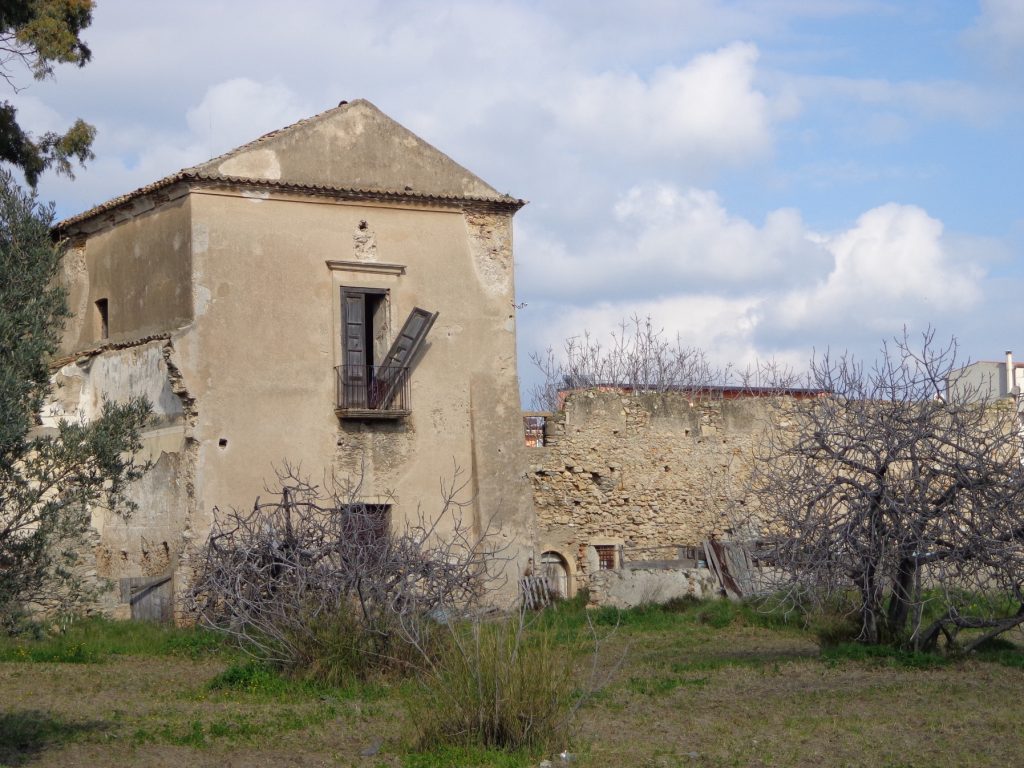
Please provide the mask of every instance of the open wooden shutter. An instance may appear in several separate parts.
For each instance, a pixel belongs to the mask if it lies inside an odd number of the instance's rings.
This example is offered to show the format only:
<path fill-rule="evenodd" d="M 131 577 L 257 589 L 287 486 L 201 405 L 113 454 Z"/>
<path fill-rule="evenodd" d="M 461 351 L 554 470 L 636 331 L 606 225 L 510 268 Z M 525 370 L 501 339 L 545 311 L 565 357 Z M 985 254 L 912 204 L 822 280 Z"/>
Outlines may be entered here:
<path fill-rule="evenodd" d="M 409 315 L 395 341 L 389 350 L 378 370 L 375 385 L 375 394 L 371 407 L 382 409 L 387 408 L 401 384 L 404 371 L 409 367 L 427 334 L 439 314 L 415 307 Z"/>
<path fill-rule="evenodd" d="M 368 376 L 366 353 L 365 293 L 342 290 L 342 304 L 343 318 L 342 341 L 344 354 L 342 383 L 345 388 L 345 402 L 351 407 L 366 407 Z"/>

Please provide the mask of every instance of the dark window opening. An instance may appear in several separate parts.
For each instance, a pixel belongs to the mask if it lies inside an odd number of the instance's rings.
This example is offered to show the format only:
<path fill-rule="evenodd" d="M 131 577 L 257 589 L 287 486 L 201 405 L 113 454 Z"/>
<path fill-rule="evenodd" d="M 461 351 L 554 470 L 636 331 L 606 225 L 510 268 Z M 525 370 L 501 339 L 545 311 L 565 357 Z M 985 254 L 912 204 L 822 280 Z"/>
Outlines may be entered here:
<path fill-rule="evenodd" d="M 596 545 L 595 548 L 597 552 L 599 561 L 599 570 L 614 570 L 616 566 L 616 545 Z"/>
<path fill-rule="evenodd" d="M 109 338 L 109 324 L 108 299 L 104 298 L 96 300 L 95 305 L 97 310 L 98 324 L 98 339 L 105 340 Z"/>

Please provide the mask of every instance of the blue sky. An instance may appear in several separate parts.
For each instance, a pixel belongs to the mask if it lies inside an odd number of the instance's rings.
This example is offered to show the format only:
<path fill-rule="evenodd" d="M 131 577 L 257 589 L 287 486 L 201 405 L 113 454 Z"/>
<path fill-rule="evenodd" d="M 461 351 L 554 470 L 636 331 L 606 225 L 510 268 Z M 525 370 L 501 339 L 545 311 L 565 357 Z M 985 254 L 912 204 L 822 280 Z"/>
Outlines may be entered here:
<path fill-rule="evenodd" d="M 296 1 L 283 13 L 280 3 L 181 0 L 175 4 L 101 0 L 87 34 L 95 60 L 82 70 L 60 68 L 54 82 L 31 83 L 13 98 L 26 125 L 38 130 L 59 129 L 79 115 L 98 126 L 97 159 L 73 181 L 47 177 L 39 190 L 67 216 L 344 100 L 364 97 L 500 189 L 532 201 L 515 219 L 521 375 L 532 378 L 525 356 L 588 329 L 599 337 L 636 312 L 726 364 L 771 357 L 801 367 L 815 348 L 844 348 L 869 356 L 885 337 L 932 323 L 943 336 L 957 335 L 966 358 L 999 358 L 1006 348 L 1024 355 L 1024 336 L 1012 320 L 1022 292 L 1024 138 L 1024 3 L 1019 0 L 798 0 L 603 2 Z"/>

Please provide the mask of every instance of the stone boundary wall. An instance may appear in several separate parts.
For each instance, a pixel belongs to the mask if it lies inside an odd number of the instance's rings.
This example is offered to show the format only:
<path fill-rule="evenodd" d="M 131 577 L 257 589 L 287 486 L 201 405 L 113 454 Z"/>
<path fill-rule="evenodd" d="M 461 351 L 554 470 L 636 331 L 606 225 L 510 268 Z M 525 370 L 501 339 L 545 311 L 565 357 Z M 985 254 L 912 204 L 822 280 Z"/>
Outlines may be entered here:
<path fill-rule="evenodd" d="M 598 605 L 627 609 L 650 603 L 663 603 L 678 598 L 692 597 L 702 599 L 717 597 L 719 593 L 717 581 L 711 571 L 706 568 L 655 569 L 639 568 L 599 571 L 591 575 L 587 585 L 590 591 L 590 603 Z"/>
<path fill-rule="evenodd" d="M 728 504 L 739 495 L 749 474 L 753 454 L 769 423 L 783 425 L 798 401 L 788 397 L 738 397 L 731 399 L 693 399 L 685 393 L 635 395 L 606 391 L 573 392 L 566 400 L 563 410 L 547 418 L 544 447 L 530 449 L 534 497 L 538 518 L 538 554 L 557 552 L 565 562 L 571 594 L 579 587 L 593 585 L 592 576 L 601 570 L 596 546 L 615 546 L 617 560 L 662 560 L 676 556 L 667 546 L 696 546 L 709 537 L 729 537 Z"/>

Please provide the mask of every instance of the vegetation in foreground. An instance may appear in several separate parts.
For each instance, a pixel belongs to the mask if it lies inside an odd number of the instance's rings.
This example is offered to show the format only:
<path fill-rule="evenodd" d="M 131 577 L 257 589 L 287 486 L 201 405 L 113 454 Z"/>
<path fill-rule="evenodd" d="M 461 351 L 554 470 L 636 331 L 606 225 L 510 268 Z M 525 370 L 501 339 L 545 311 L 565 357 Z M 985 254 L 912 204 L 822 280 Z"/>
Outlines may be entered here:
<path fill-rule="evenodd" d="M 407 679 L 385 675 L 332 686 L 276 671 L 243 655 L 220 636 L 205 632 L 91 620 L 72 625 L 63 635 L 24 636 L 0 640 L 0 765 L 161 765 L 171 761 L 200 765 L 222 765 L 228 752 L 236 765 L 261 765 L 269 761 L 366 767 L 531 766 L 569 750 L 579 766 L 788 765 L 899 765 L 1008 764 L 1019 750 L 1020 687 L 1024 682 L 1024 651 L 1005 639 L 960 659 L 840 642 L 821 650 L 812 631 L 743 605 L 681 601 L 666 606 L 585 612 L 579 602 L 566 603 L 538 616 L 526 631 L 550 643 L 574 662 L 572 680 L 560 684 L 575 701 L 594 679 L 604 684 L 581 701 L 577 729 L 561 744 L 505 752 L 443 734 L 431 741 L 421 738 L 427 712 L 447 706 L 444 694 L 427 703 L 417 698 L 423 690 Z M 575 640 L 592 626 L 603 639 L 597 659 Z M 497 633 L 480 639 L 481 647 L 501 640 Z"/>

